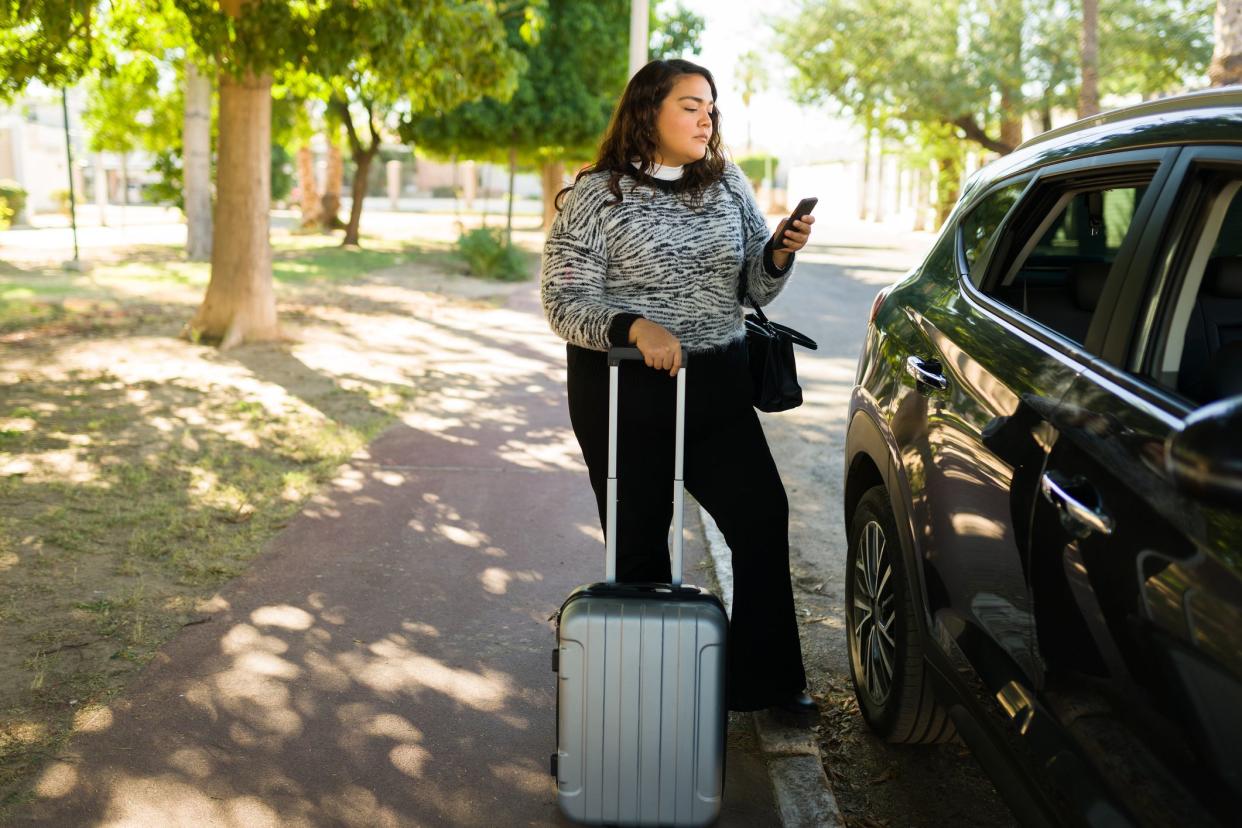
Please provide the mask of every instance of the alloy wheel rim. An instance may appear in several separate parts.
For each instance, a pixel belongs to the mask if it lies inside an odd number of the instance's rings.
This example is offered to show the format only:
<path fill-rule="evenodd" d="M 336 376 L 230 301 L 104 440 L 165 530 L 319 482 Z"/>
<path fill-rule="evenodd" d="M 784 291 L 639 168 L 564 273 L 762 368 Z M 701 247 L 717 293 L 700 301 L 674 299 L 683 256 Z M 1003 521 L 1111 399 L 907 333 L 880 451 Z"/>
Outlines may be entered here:
<path fill-rule="evenodd" d="M 874 702 L 881 704 L 886 700 L 892 687 L 896 655 L 894 629 L 896 613 L 892 567 L 887 554 L 887 540 L 882 528 L 876 521 L 869 521 L 864 528 L 860 539 L 854 576 L 853 605 L 853 636 L 856 649 L 855 656 L 863 686 Z"/>

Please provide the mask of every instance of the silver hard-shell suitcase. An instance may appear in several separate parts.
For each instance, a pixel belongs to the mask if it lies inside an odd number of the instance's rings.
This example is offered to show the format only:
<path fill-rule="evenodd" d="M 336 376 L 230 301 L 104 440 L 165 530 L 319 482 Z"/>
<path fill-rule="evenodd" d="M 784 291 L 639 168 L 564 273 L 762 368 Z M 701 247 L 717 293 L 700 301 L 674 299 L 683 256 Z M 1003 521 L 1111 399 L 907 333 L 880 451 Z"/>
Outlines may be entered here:
<path fill-rule="evenodd" d="M 613 348 L 609 353 L 610 393 L 606 552 L 606 581 L 575 589 L 558 613 L 558 645 L 553 658 L 557 676 L 557 752 L 551 757 L 561 810 L 571 819 L 588 824 L 704 826 L 718 818 L 722 797 L 727 717 L 724 692 L 728 619 L 720 600 L 706 590 L 682 585 L 683 470 L 686 369 L 679 370 L 677 390 L 672 584 L 616 584 L 617 437 L 619 365 L 623 359 L 642 359 L 636 348 Z"/>

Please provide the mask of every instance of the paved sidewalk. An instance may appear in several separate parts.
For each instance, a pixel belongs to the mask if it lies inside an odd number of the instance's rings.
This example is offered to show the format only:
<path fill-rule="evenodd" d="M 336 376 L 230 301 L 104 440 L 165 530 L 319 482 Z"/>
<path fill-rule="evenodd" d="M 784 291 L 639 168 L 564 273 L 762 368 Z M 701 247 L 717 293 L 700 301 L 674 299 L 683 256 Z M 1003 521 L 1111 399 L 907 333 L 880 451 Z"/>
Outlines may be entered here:
<path fill-rule="evenodd" d="M 454 327 L 454 318 L 432 320 L 454 344 L 427 372 L 436 385 L 415 415 L 381 436 L 287 527 L 249 572 L 220 593 L 215 610 L 173 640 L 110 711 L 93 719 L 37 784 L 38 798 L 14 824 L 96 826 L 459 826 L 560 825 L 548 763 L 554 739 L 553 631 L 548 619 L 571 588 L 603 572 L 602 538 L 564 403 L 563 348 L 547 333 L 531 290 L 515 294 L 507 309 L 461 311 L 474 328 Z M 724 826 L 779 826 L 772 790 L 748 717 L 735 717 L 731 728 Z M 690 580 L 706 580 L 706 547 L 696 532 L 688 551 Z"/>

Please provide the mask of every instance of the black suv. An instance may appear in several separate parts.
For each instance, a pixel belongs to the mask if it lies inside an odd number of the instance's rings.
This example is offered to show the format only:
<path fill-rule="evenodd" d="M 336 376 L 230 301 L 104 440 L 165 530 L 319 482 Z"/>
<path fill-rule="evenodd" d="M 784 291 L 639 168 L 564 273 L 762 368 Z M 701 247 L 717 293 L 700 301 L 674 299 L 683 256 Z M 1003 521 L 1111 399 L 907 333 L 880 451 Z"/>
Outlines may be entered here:
<path fill-rule="evenodd" d="M 1040 136 L 973 175 L 924 264 L 876 297 L 849 411 L 844 505 L 849 537 L 846 603 L 851 670 L 861 710 L 869 725 L 893 743 L 937 742 L 959 733 L 994 779 L 1019 819 L 1028 824 L 1159 825 L 1237 824 L 1242 808 L 1242 86 L 1160 100 L 1095 117 Z"/>

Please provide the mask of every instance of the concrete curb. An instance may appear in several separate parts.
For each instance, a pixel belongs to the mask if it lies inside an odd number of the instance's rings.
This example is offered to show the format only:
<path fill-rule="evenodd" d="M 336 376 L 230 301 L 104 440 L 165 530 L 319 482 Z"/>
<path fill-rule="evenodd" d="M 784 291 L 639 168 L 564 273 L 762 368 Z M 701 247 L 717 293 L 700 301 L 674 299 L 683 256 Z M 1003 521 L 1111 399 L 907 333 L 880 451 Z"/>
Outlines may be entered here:
<path fill-rule="evenodd" d="M 844 822 L 823 767 L 823 762 L 816 738 L 806 729 L 788 727 L 775 720 L 765 710 L 752 714 L 754 726 L 769 772 L 782 824 L 786 828 L 844 828 Z M 713 565 L 713 570 L 725 606 L 731 615 L 733 596 L 733 583 L 730 553 L 722 535 L 711 516 L 699 506 L 698 510 Z"/>

